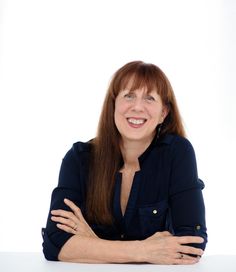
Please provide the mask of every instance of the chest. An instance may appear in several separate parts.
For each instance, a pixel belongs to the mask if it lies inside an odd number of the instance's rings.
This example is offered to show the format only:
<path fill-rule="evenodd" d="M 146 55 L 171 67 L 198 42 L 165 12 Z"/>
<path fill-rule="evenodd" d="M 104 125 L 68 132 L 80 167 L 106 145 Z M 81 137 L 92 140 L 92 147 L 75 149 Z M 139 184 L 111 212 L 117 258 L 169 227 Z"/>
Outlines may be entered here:
<path fill-rule="evenodd" d="M 168 211 L 168 189 L 169 175 L 159 167 L 153 167 L 152 169 L 148 168 L 149 169 L 142 168 L 138 171 L 131 173 L 118 172 L 115 178 L 115 183 L 113 204 L 113 208 L 115 223 L 112 229 L 108 230 L 96 230 L 99 235 L 105 239 L 128 239 L 132 240 L 139 239 L 144 239 L 157 231 L 161 231 L 165 230 L 166 222 L 166 218 Z"/>
<path fill-rule="evenodd" d="M 127 205 L 131 190 L 134 178 L 135 173 L 134 171 L 130 171 L 128 172 L 124 172 L 122 173 L 121 186 L 120 201 L 122 214 L 124 216 Z"/>

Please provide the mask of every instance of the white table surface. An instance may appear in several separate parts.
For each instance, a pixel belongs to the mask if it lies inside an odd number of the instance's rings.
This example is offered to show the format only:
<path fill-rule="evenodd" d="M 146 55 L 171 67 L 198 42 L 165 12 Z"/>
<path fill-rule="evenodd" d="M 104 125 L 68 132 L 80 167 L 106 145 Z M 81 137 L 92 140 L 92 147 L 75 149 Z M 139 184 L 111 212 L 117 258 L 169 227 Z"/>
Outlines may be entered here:
<path fill-rule="evenodd" d="M 141 271 L 146 272 L 206 272 L 236 272 L 236 255 L 213 255 L 203 256 L 200 262 L 196 264 L 192 265 L 162 265 L 140 264 L 82 264 L 46 261 L 44 258 L 42 253 L 22 253 L 4 252 L 0 252 L 0 271 L 3 272 L 62 272 L 114 272 L 132 271 L 139 272 Z"/>

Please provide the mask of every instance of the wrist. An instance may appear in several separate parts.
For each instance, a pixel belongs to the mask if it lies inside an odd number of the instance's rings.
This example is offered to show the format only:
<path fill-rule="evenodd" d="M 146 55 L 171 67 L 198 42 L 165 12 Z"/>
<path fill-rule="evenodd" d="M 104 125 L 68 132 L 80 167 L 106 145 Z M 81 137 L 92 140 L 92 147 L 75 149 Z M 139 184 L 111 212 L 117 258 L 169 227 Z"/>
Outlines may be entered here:
<path fill-rule="evenodd" d="M 144 240 L 135 240 L 133 246 L 134 244 L 134 251 L 133 249 L 134 257 L 134 262 L 138 263 L 142 263 L 146 262 L 146 255 L 145 244 Z"/>

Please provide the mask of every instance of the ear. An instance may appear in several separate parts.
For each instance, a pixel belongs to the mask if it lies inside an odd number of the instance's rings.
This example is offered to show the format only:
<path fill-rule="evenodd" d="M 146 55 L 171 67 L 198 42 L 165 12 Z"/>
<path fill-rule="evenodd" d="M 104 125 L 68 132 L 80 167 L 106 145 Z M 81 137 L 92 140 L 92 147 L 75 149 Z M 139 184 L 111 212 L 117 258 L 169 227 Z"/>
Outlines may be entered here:
<path fill-rule="evenodd" d="M 169 109 L 165 104 L 162 109 L 161 119 L 161 123 L 163 123 L 165 119 L 169 112 Z"/>

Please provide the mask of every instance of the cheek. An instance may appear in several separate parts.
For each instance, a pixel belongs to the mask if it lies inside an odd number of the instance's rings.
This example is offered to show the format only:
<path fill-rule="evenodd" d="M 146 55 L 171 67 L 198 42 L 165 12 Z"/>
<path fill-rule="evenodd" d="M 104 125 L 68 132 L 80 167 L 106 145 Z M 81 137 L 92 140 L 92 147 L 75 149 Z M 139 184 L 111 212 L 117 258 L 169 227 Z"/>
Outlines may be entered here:
<path fill-rule="evenodd" d="M 116 126 L 119 126 L 120 120 L 121 122 L 122 114 L 122 109 L 118 104 L 118 102 L 115 106 L 114 117 L 114 119 Z"/>
<path fill-rule="evenodd" d="M 160 107 L 159 107 L 155 105 L 147 105 L 146 108 L 147 112 L 152 116 L 159 116 L 161 112 L 161 111 Z"/>
<path fill-rule="evenodd" d="M 151 111 L 149 111 L 150 115 L 154 118 L 157 123 L 159 123 L 162 119 L 162 111 L 160 110 L 154 109 Z"/>
<path fill-rule="evenodd" d="M 126 112 L 127 110 L 127 105 L 124 103 L 119 102 L 121 101 L 117 101 L 115 104 L 115 114 L 122 114 Z"/>
<path fill-rule="evenodd" d="M 115 110 L 114 115 L 114 119 L 115 125 L 117 129 L 119 132 L 120 133 L 122 133 L 123 128 L 122 130 L 123 126 L 124 128 L 124 118 L 123 116 L 119 111 Z"/>

